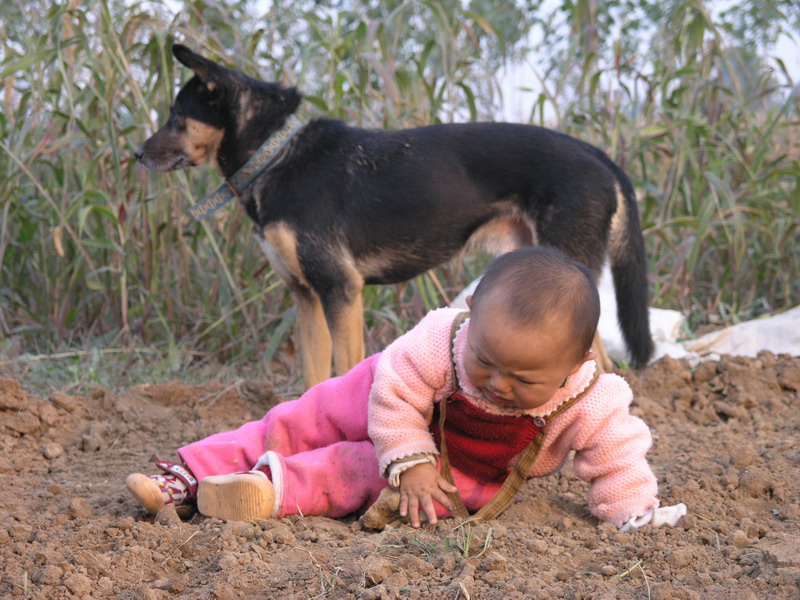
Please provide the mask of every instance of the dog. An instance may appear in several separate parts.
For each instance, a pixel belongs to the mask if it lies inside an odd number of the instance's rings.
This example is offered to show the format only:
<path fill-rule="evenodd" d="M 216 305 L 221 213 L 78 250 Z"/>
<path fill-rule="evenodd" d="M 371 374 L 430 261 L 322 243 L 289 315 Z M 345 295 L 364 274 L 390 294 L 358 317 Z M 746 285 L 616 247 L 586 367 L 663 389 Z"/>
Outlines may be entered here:
<path fill-rule="evenodd" d="M 195 74 L 178 92 L 166 123 L 135 152 L 136 158 L 150 171 L 165 172 L 208 163 L 219 170 L 226 181 L 207 201 L 193 207 L 193 214 L 200 219 L 234 196 L 252 220 L 256 235 L 271 265 L 292 291 L 296 302 L 305 385 L 309 387 L 331 376 L 331 356 L 337 373 L 342 375 L 364 357 L 362 291 L 366 284 L 385 284 L 406 281 L 477 246 L 499 254 L 526 245 L 551 244 L 599 273 L 608 255 L 618 300 L 618 317 L 633 367 L 644 368 L 653 352 L 648 319 L 648 287 L 645 249 L 633 187 L 624 172 L 600 149 L 562 133 L 532 125 L 480 122 L 436 125 L 390 131 L 355 128 L 333 119 L 319 118 L 302 125 L 294 116 L 303 98 L 296 88 L 258 80 L 205 58 L 182 45 L 173 45 L 173 55 Z"/>

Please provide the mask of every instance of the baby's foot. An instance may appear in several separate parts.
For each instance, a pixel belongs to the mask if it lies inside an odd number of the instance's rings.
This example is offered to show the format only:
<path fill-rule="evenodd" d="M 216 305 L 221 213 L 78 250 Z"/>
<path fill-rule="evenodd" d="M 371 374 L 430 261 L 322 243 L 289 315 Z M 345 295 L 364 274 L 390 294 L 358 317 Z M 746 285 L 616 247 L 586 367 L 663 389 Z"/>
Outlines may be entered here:
<path fill-rule="evenodd" d="M 272 515 L 275 497 L 273 485 L 269 478 L 261 470 L 248 472 L 206 477 L 200 481 L 197 496 L 197 503 L 198 511 L 205 516 L 219 518 L 225 520 L 243 521 L 270 518 Z"/>
<path fill-rule="evenodd" d="M 150 514 L 157 514 L 166 504 L 173 504 L 177 507 L 190 504 L 196 498 L 197 484 L 196 480 L 187 467 L 173 463 L 157 462 L 156 466 L 163 469 L 165 473 L 158 475 L 147 475 L 136 473 L 129 475 L 126 481 L 127 488 Z"/>

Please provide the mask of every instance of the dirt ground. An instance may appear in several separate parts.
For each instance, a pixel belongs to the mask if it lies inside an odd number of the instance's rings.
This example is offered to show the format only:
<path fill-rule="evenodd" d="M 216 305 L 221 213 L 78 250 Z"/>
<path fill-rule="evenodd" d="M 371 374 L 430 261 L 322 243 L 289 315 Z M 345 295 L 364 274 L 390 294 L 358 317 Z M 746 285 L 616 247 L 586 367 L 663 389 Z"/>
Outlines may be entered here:
<path fill-rule="evenodd" d="M 0 378 L 0 598 L 110 598 L 148 600 L 167 598 L 309 598 L 554 599 L 799 599 L 800 588 L 800 359 L 763 353 L 758 359 L 728 358 L 694 367 L 672 359 L 662 359 L 640 374 L 624 372 L 638 396 L 634 412 L 646 420 L 655 434 L 650 460 L 659 478 L 662 505 L 685 502 L 690 513 L 676 529 L 647 529 L 625 534 L 598 524 L 585 507 L 586 484 L 577 479 L 569 466 L 555 476 L 529 481 L 519 499 L 498 519 L 485 525 L 455 527 L 449 519 L 430 529 L 417 531 L 399 523 L 383 532 L 365 531 L 356 518 L 337 520 L 313 517 L 229 524 L 197 515 L 182 522 L 171 508 L 152 518 L 139 509 L 123 487 L 128 472 L 146 470 L 151 459 L 172 458 L 175 447 L 260 416 L 279 399 L 260 381 L 228 388 L 219 383 L 142 385 L 117 394 L 98 387 L 90 396 L 72 396 L 59 391 L 42 400 L 26 393 L 25 382 Z"/>

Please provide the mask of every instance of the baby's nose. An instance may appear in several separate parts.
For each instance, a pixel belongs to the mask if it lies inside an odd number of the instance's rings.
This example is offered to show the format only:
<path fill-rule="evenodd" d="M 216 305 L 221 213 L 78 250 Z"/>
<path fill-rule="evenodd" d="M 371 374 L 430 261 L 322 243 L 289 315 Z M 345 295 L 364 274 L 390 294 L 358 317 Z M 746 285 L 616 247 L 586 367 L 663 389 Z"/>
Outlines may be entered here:
<path fill-rule="evenodd" d="M 507 376 L 497 370 L 491 374 L 490 383 L 492 389 L 501 394 L 505 393 L 509 391 L 511 387 Z"/>

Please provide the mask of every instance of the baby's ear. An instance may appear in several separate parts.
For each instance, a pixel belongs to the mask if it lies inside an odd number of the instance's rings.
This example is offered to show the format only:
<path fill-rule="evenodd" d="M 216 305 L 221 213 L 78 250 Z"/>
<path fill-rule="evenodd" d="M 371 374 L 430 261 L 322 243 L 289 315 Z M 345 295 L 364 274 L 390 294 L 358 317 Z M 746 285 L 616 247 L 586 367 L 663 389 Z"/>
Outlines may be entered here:
<path fill-rule="evenodd" d="M 587 362 L 596 359 L 596 355 L 593 350 L 589 349 L 584 355 L 574 366 L 571 371 L 569 375 L 573 375 L 578 372 L 579 369 Z"/>

